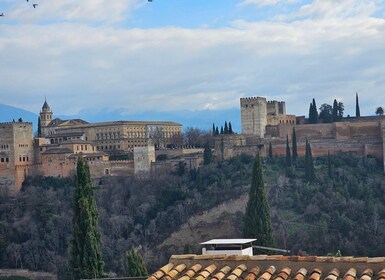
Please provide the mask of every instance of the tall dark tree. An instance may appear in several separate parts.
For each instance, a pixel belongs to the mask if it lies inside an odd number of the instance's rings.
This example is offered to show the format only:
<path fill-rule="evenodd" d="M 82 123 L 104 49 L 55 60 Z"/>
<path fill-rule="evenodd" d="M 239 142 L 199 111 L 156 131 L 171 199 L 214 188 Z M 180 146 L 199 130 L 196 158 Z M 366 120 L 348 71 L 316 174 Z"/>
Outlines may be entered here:
<path fill-rule="evenodd" d="M 305 162 L 305 176 L 306 180 L 310 182 L 315 180 L 315 174 L 314 163 L 313 161 L 311 147 L 308 141 L 308 139 L 306 139 L 306 143 Z"/>
<path fill-rule="evenodd" d="M 289 143 L 288 135 L 287 134 L 286 145 L 286 165 L 287 167 L 291 167 L 292 163 L 291 153 Z"/>
<path fill-rule="evenodd" d="M 332 167 L 331 160 L 330 151 L 328 151 L 327 164 L 328 162 L 328 176 L 331 180 L 332 178 Z"/>
<path fill-rule="evenodd" d="M 290 149 L 288 136 L 287 134 L 286 145 L 286 155 L 285 164 L 286 172 L 286 176 L 290 177 L 293 173 L 292 164 L 291 150 Z"/>
<path fill-rule="evenodd" d="M 215 125 L 213 122 L 212 129 L 212 135 L 215 136 L 216 134 Z"/>
<path fill-rule="evenodd" d="M 296 131 L 294 126 L 293 125 L 292 141 L 292 157 L 293 161 L 296 161 L 297 157 L 298 157 L 297 144 Z"/>
<path fill-rule="evenodd" d="M 270 208 L 268 202 L 264 183 L 262 162 L 261 161 L 259 154 L 258 154 L 253 165 L 252 178 L 249 195 L 249 199 L 247 204 L 245 213 L 244 218 L 244 225 L 243 234 L 245 238 L 257 238 L 257 243 L 262 246 L 274 246 L 274 242 L 273 231 L 271 222 L 270 217 Z"/>
<path fill-rule="evenodd" d="M 225 121 L 224 128 L 224 134 L 229 134 L 229 131 L 227 121 Z"/>
<path fill-rule="evenodd" d="M 269 146 L 268 155 L 269 159 L 273 159 L 273 156 L 272 145 L 270 141 Z"/>
<path fill-rule="evenodd" d="M 314 97 L 311 104 L 310 102 L 309 115 L 309 123 L 314 124 L 316 124 L 318 121 L 318 113 L 316 103 Z"/>
<path fill-rule="evenodd" d="M 339 107 L 338 103 L 336 99 L 335 98 L 333 102 L 332 113 L 332 121 L 335 122 L 339 120 L 338 114 L 339 108 Z"/>
<path fill-rule="evenodd" d="M 342 120 L 343 119 L 344 105 L 342 102 L 338 102 L 338 120 Z"/>
<path fill-rule="evenodd" d="M 224 130 L 222 125 L 221 127 L 220 134 L 224 134 Z"/>
<path fill-rule="evenodd" d="M 39 116 L 38 118 L 38 125 L 37 136 L 40 137 L 42 136 L 41 125 L 41 120 Z"/>
<path fill-rule="evenodd" d="M 216 126 L 215 131 L 215 135 L 219 135 L 219 131 L 218 126 Z"/>
<path fill-rule="evenodd" d="M 360 117 L 360 111 L 359 102 L 358 93 L 356 93 L 356 117 Z"/>
<path fill-rule="evenodd" d="M 126 276 L 129 277 L 140 277 L 147 276 L 148 274 L 146 267 L 142 258 L 134 248 L 133 248 L 128 252 L 126 252 L 127 262 Z"/>
<path fill-rule="evenodd" d="M 230 121 L 229 124 L 229 134 L 233 134 L 234 133 L 232 129 L 232 125 Z"/>
<path fill-rule="evenodd" d="M 204 165 L 207 165 L 211 163 L 212 161 L 212 151 L 208 142 L 206 142 L 204 149 L 204 155 L 203 153 L 204 161 Z"/>
<path fill-rule="evenodd" d="M 73 200 L 72 236 L 71 241 L 71 246 L 70 267 L 73 279 L 82 279 L 101 278 L 103 275 L 103 271 L 104 263 L 102 257 L 100 233 L 98 226 L 98 213 L 95 202 L 94 194 L 94 190 L 91 179 L 89 168 L 86 161 L 79 156 L 77 163 L 77 173 L 75 181 L 75 190 Z"/>

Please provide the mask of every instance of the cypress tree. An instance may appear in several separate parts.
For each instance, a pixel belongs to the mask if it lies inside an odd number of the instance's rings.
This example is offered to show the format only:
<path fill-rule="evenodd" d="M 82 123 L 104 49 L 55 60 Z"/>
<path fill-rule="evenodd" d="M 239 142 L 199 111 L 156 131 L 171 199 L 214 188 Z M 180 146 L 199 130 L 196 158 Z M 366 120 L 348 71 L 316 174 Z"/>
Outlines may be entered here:
<path fill-rule="evenodd" d="M 338 114 L 339 110 L 339 106 L 336 99 L 334 99 L 332 111 L 332 121 L 334 122 L 338 121 L 339 117 Z"/>
<path fill-rule="evenodd" d="M 332 178 L 332 171 L 331 160 L 330 151 L 328 151 L 328 156 L 327 160 L 328 166 L 328 176 L 331 180 Z"/>
<path fill-rule="evenodd" d="M 263 171 L 262 163 L 259 154 L 257 154 L 253 167 L 252 178 L 248 201 L 244 217 L 244 225 L 243 234 L 245 238 L 257 238 L 257 243 L 262 246 L 274 246 L 274 242 L 273 231 L 271 222 L 270 217 L 270 208 L 268 202 L 264 184 Z"/>
<path fill-rule="evenodd" d="M 229 134 L 233 134 L 234 133 L 232 129 L 232 125 L 230 121 L 229 124 Z"/>
<path fill-rule="evenodd" d="M 289 143 L 288 135 L 287 134 L 286 145 L 286 166 L 289 167 L 292 165 L 291 154 Z"/>
<path fill-rule="evenodd" d="M 318 113 L 316 103 L 314 97 L 311 104 L 310 103 L 309 114 L 309 123 L 314 124 L 316 124 L 318 121 Z"/>
<path fill-rule="evenodd" d="M 212 159 L 212 151 L 210 147 L 208 142 L 206 142 L 204 149 L 204 165 L 207 165 L 211 163 Z"/>
<path fill-rule="evenodd" d="M 312 158 L 312 154 L 311 147 L 307 139 L 306 138 L 306 143 L 305 162 L 305 176 L 306 180 L 310 182 L 315 180 L 315 176 L 314 163 Z"/>
<path fill-rule="evenodd" d="M 292 155 L 293 161 L 297 161 L 296 160 L 298 156 L 297 146 L 296 131 L 294 126 L 293 127 L 292 145 Z"/>
<path fill-rule="evenodd" d="M 73 279 L 82 279 L 101 278 L 103 275 L 103 270 L 104 264 L 102 257 L 100 235 L 98 227 L 98 213 L 95 202 L 94 193 L 89 168 L 85 160 L 79 157 L 77 164 L 77 173 L 75 181 L 75 190 L 73 200 L 72 236 L 71 241 L 71 247 L 70 266 Z"/>
<path fill-rule="evenodd" d="M 312 103 L 310 103 L 309 110 L 309 123 L 312 123 L 313 117 L 313 107 Z"/>
<path fill-rule="evenodd" d="M 342 102 L 339 102 L 338 105 L 338 119 L 341 120 L 343 119 L 343 116 L 344 106 Z"/>
<path fill-rule="evenodd" d="M 216 134 L 215 125 L 213 122 L 212 129 L 212 135 L 215 136 Z"/>
<path fill-rule="evenodd" d="M 229 134 L 229 131 L 227 121 L 225 121 L 224 128 L 224 134 Z"/>
<path fill-rule="evenodd" d="M 41 120 L 39 116 L 38 118 L 38 125 L 37 136 L 40 137 L 42 136 L 41 127 Z"/>
<path fill-rule="evenodd" d="M 148 274 L 146 267 L 142 258 L 133 247 L 129 252 L 126 252 L 127 262 L 127 267 L 126 276 L 129 277 L 138 277 L 147 276 Z"/>
<path fill-rule="evenodd" d="M 269 159 L 273 159 L 273 156 L 272 145 L 270 141 L 269 145 L 269 149 L 268 153 Z"/>
<path fill-rule="evenodd" d="M 216 126 L 215 133 L 215 135 L 219 135 L 219 131 L 218 126 Z"/>
<path fill-rule="evenodd" d="M 224 130 L 222 125 L 221 127 L 220 134 L 224 134 Z"/>
<path fill-rule="evenodd" d="M 285 164 L 286 172 L 286 176 L 290 177 L 293 174 L 292 169 L 292 161 L 290 148 L 289 143 L 288 136 L 287 134 L 286 145 L 286 157 Z"/>
<path fill-rule="evenodd" d="M 356 93 L 356 117 L 360 117 L 360 111 L 359 102 L 358 93 Z"/>

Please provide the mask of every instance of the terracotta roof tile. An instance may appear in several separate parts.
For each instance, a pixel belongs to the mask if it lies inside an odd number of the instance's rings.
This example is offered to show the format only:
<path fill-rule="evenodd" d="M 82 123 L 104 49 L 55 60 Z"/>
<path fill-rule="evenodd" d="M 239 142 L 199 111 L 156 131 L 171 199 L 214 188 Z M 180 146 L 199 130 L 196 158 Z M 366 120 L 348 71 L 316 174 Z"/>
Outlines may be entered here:
<path fill-rule="evenodd" d="M 350 268 L 345 274 L 343 278 L 343 280 L 355 280 L 356 276 L 356 269 L 354 268 Z"/>
<path fill-rule="evenodd" d="M 302 280 L 385 280 L 385 258 L 381 257 L 373 258 L 361 257 L 363 258 L 345 257 L 285 256 L 278 255 L 274 256 L 261 255 L 257 256 L 204 255 L 200 256 L 192 255 L 181 255 L 179 256 L 172 256 L 169 263 L 159 269 L 147 279 L 150 280 L 226 280 Z"/>
<path fill-rule="evenodd" d="M 338 269 L 334 268 L 328 273 L 328 274 L 325 279 L 326 280 L 337 280 L 339 277 L 340 271 Z"/>
<path fill-rule="evenodd" d="M 172 279 L 183 271 L 185 270 L 186 266 L 185 264 L 180 264 L 176 266 L 171 270 L 164 276 L 160 279 L 165 280 L 172 280 Z"/>
<path fill-rule="evenodd" d="M 253 267 L 247 275 L 244 280 L 256 280 L 259 273 L 260 272 L 260 268 L 258 267 Z"/>
<path fill-rule="evenodd" d="M 377 278 L 377 280 L 385 280 L 385 269 L 381 269 L 383 270 L 379 271 Z"/>
<path fill-rule="evenodd" d="M 292 280 L 304 280 L 307 274 L 307 269 L 303 268 L 300 268 L 296 273 L 294 279 Z"/>
<path fill-rule="evenodd" d="M 224 267 L 217 272 L 211 279 L 212 280 L 220 280 L 222 279 L 230 272 L 231 268 L 230 266 L 226 266 Z"/>
<path fill-rule="evenodd" d="M 154 273 L 147 279 L 150 280 L 157 280 L 159 279 L 169 272 L 172 268 L 174 266 L 173 263 L 168 263 L 168 264 L 162 267 Z"/>
<path fill-rule="evenodd" d="M 239 276 L 241 276 L 243 272 L 247 270 L 247 267 L 243 264 L 241 264 L 237 266 L 226 279 L 229 280 L 235 280 L 239 278 L 241 277 Z"/>
<path fill-rule="evenodd" d="M 212 264 L 210 265 L 205 268 L 199 273 L 197 277 L 194 278 L 197 280 L 204 280 L 208 278 L 216 269 L 217 268 L 216 265 Z"/>
<path fill-rule="evenodd" d="M 275 273 L 276 269 L 274 266 L 270 266 L 258 279 L 259 280 L 270 280 L 273 274 Z"/>
<path fill-rule="evenodd" d="M 183 276 L 178 279 L 182 280 L 188 280 L 198 273 L 202 268 L 202 265 L 198 264 L 194 264 L 196 265 L 191 266 L 184 274 Z"/>

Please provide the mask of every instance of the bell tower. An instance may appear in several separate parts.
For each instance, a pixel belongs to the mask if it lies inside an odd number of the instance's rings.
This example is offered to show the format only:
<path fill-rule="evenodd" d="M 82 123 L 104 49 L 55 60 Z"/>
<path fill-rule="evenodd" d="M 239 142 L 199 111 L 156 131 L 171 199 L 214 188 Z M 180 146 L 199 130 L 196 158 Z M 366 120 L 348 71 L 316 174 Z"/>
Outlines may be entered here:
<path fill-rule="evenodd" d="M 43 105 L 42 109 L 40 113 L 40 123 L 42 128 L 46 127 L 52 120 L 52 116 L 53 114 L 46 100 L 45 101 Z"/>

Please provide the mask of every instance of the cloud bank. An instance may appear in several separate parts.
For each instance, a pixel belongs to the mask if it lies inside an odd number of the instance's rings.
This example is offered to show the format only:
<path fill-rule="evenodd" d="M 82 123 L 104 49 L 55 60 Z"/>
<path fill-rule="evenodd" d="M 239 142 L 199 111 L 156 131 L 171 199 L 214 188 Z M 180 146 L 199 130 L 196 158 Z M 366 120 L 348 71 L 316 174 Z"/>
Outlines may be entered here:
<path fill-rule="evenodd" d="M 145 1 L 121 0 L 48 1 L 41 0 L 37 9 L 20 3 L 14 5 L 8 0 L 6 19 L 0 23 L 0 73 L 2 89 L 2 103 L 34 111 L 40 110 L 45 96 L 56 114 L 74 114 L 85 109 L 121 108 L 130 113 L 151 110 L 161 111 L 210 109 L 217 110 L 238 107 L 240 96 L 265 96 L 269 99 L 286 100 L 288 113 L 307 114 L 309 103 L 314 96 L 319 104 L 332 103 L 334 98 L 345 103 L 346 113 L 353 114 L 356 91 L 360 96 L 362 114 L 373 114 L 376 106 L 385 106 L 385 26 L 383 1 L 370 1 L 344 0 L 338 2 L 325 0 L 312 1 L 248 0 L 234 2 L 234 9 L 257 12 L 261 9 L 281 7 L 262 19 L 250 20 L 250 16 L 236 18 L 217 27 L 185 28 L 174 26 L 160 26 L 151 28 L 129 27 L 132 18 L 138 17 L 137 13 L 149 8 Z"/>

